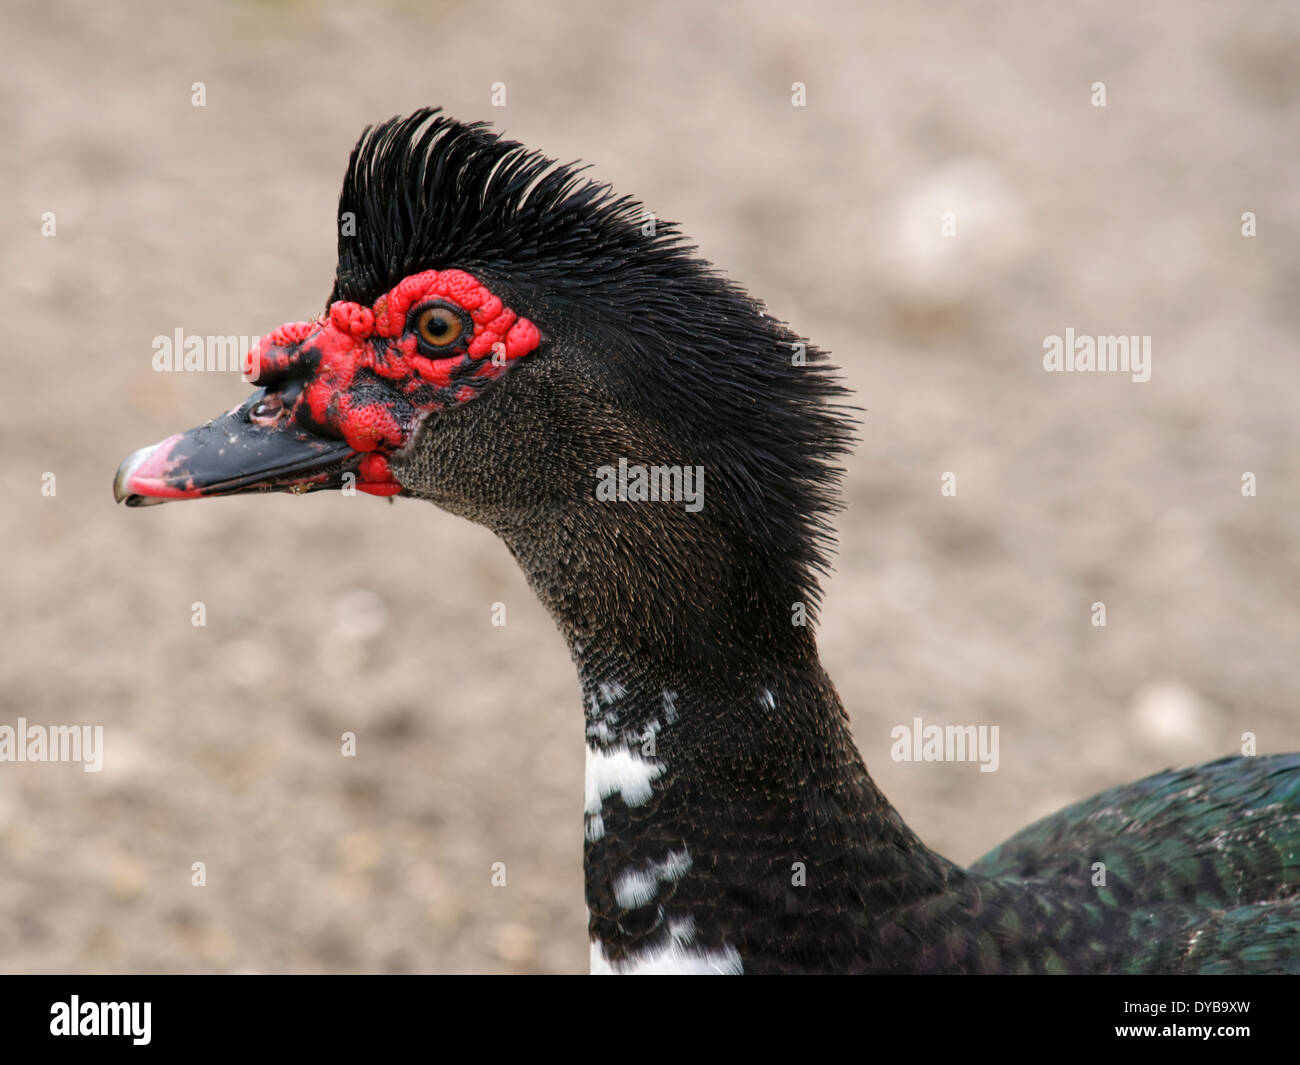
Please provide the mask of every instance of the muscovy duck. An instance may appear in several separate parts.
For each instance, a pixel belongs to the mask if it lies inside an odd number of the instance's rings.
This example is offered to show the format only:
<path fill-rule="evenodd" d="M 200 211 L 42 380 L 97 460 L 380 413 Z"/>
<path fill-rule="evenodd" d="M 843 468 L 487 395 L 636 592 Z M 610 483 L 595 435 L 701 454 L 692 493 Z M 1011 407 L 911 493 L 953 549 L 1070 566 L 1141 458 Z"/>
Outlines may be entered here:
<path fill-rule="evenodd" d="M 337 276 L 324 314 L 271 332 L 254 351 L 254 394 L 225 416 L 132 454 L 116 473 L 115 498 L 130 505 L 262 491 L 343 489 L 424 499 L 490 527 L 507 544 L 565 636 L 579 675 L 586 713 L 585 871 L 593 972 L 1200 972 L 1300 970 L 1300 754 L 1231 758 L 1118 787 L 1033 824 L 966 870 L 924 847 L 871 781 L 817 652 L 812 623 L 827 556 L 841 461 L 854 431 L 845 393 L 823 355 L 696 256 L 675 227 L 655 220 L 637 203 L 487 129 L 426 110 L 367 129 L 352 152 L 341 194 Z"/>

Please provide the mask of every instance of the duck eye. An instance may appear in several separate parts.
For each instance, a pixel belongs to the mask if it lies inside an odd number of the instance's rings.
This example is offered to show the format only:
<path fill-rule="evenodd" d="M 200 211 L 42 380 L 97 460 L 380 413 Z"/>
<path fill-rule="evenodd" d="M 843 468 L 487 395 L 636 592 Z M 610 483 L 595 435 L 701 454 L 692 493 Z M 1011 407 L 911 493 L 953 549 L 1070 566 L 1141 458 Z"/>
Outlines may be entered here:
<path fill-rule="evenodd" d="M 465 324 L 460 314 L 450 307 L 443 305 L 436 305 L 420 311 L 416 323 L 417 334 L 420 340 L 431 347 L 444 348 L 456 342 L 464 332 Z"/>

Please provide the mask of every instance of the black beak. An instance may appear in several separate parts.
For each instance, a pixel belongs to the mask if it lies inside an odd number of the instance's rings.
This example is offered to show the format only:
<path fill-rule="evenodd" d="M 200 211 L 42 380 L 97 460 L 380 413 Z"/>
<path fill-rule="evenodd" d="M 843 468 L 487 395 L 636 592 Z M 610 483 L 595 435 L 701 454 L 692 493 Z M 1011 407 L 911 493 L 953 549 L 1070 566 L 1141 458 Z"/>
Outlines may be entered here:
<path fill-rule="evenodd" d="M 345 474 L 356 474 L 362 457 L 342 440 L 324 438 L 308 431 L 291 417 L 292 399 L 278 391 L 260 390 L 237 408 L 205 424 L 135 452 L 120 464 L 114 482 L 115 499 L 130 506 L 144 506 L 174 500 L 280 490 L 298 493 L 345 486 Z"/>

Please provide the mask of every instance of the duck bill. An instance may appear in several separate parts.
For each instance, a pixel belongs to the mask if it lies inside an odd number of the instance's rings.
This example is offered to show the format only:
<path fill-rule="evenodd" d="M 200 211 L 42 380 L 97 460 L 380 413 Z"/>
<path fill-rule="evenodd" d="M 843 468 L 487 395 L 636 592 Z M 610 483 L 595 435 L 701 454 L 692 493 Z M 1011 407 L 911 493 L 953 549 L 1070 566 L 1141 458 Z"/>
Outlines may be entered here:
<path fill-rule="evenodd" d="M 118 468 L 114 482 L 114 499 L 134 508 L 170 501 L 270 491 L 306 492 L 346 486 L 349 473 L 355 485 L 363 457 L 343 441 L 318 436 L 291 419 L 259 420 L 255 413 L 268 395 L 266 388 L 255 392 L 243 405 L 205 424 L 132 453 Z"/>

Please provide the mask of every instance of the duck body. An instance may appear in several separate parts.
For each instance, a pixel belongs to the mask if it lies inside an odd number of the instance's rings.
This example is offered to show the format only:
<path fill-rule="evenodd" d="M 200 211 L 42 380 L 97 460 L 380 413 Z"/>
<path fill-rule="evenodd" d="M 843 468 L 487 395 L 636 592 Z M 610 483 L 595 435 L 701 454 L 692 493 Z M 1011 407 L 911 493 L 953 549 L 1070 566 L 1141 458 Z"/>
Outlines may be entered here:
<path fill-rule="evenodd" d="M 253 396 L 226 416 L 131 455 L 118 470 L 114 494 L 130 505 L 259 491 L 347 489 L 426 500 L 496 531 L 563 633 L 578 672 L 585 714 L 584 863 L 594 973 L 1019 972 L 1267 972 L 1300 970 L 1300 754 L 1231 759 L 1158 775 L 1082 802 L 1027 828 L 965 871 L 925 847 L 871 781 L 812 635 L 838 495 L 838 465 L 855 431 L 844 391 L 822 354 L 699 258 L 669 223 L 648 224 L 641 206 L 478 126 L 425 111 L 368 129 L 352 154 L 340 199 L 339 262 L 326 312 L 268 334 L 256 352 Z M 664 489 L 693 486 L 688 498 L 605 491 L 611 470 L 659 470 Z"/>

